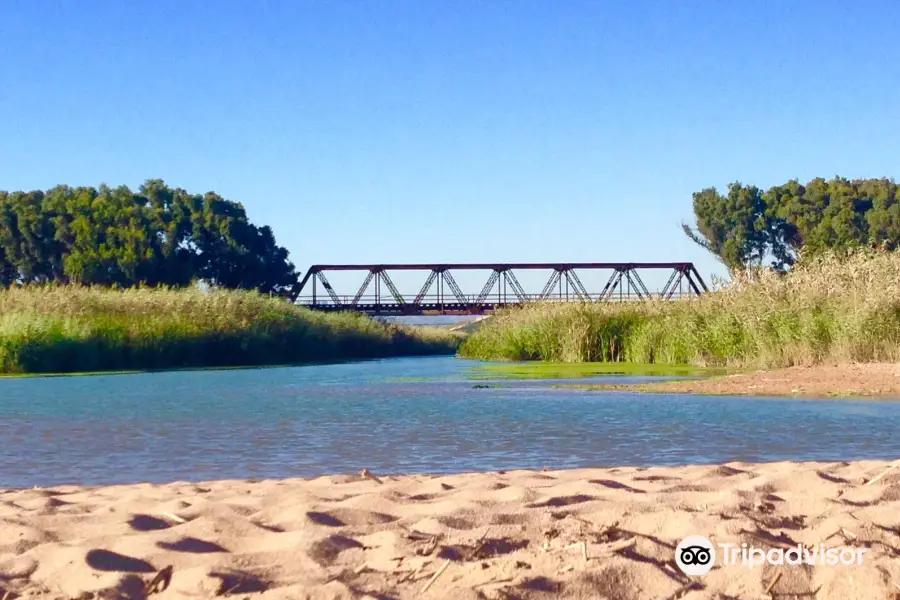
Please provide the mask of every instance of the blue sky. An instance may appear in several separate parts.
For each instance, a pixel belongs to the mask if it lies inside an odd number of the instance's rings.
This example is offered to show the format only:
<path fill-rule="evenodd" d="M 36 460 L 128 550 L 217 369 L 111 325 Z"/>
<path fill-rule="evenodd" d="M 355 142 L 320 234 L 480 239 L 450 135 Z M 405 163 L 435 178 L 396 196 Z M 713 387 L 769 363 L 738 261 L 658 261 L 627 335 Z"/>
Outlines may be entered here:
<path fill-rule="evenodd" d="M 816 1 L 451 1 L 158 0 L 154 2 L 2 0 L 0 12 L 0 189 L 45 189 L 57 184 L 138 184 L 153 176 L 196 193 L 212 190 L 244 204 L 253 222 L 270 225 L 301 271 L 310 263 L 530 261 L 694 261 L 705 276 L 722 269 L 681 233 L 679 222 L 692 219 L 691 192 L 737 180 L 766 187 L 792 178 L 896 176 L 900 138 L 900 3 Z"/>

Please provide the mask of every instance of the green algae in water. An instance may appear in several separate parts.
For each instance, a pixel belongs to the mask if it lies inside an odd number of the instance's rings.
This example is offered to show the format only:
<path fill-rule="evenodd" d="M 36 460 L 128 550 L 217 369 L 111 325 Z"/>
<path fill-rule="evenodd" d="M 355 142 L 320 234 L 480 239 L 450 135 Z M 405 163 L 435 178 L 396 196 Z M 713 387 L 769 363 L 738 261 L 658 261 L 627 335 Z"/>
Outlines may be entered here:
<path fill-rule="evenodd" d="M 592 363 L 521 362 L 488 364 L 472 367 L 469 378 L 477 380 L 490 379 L 579 379 L 612 375 L 639 376 L 705 377 L 732 373 L 735 370 L 718 367 L 699 367 L 692 365 L 675 365 L 597 362 Z"/>
<path fill-rule="evenodd" d="M 600 362 L 586 363 L 568 363 L 533 361 L 525 362 L 498 362 L 481 364 L 467 368 L 462 374 L 464 381 L 541 379 L 583 379 L 616 375 L 623 376 L 688 377 L 706 377 L 729 374 L 742 371 L 738 369 L 719 367 L 700 367 L 693 365 L 680 365 Z M 396 377 L 388 379 L 393 382 L 421 382 L 446 380 L 446 375 L 434 376 Z"/>

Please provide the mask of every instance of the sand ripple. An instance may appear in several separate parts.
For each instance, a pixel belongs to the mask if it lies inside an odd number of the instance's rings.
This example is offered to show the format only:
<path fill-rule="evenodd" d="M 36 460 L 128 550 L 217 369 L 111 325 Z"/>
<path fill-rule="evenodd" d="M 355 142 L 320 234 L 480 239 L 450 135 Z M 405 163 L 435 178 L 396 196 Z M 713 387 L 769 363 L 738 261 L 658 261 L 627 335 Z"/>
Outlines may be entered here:
<path fill-rule="evenodd" d="M 369 599 L 444 598 L 480 599 L 591 598 L 602 600 L 658 600 L 666 598 L 758 598 L 779 572 L 774 598 L 792 594 L 823 599 L 895 600 L 900 597 L 900 468 L 871 485 L 862 484 L 885 469 L 887 462 L 867 461 L 852 463 L 772 463 L 530 472 L 516 471 L 444 476 L 331 476 L 305 480 L 225 481 L 78 488 L 74 487 L 0 491 L 0 598 L 13 599 L 37 594 L 49 598 L 145 598 L 206 598 L 229 595 L 251 598 Z M 854 545 L 871 549 L 860 566 L 718 566 L 705 576 L 689 579 L 674 566 L 674 548 L 683 537 L 693 534 L 765 548 L 782 548 L 798 544 Z M 157 591 L 146 588 L 155 578 Z"/>

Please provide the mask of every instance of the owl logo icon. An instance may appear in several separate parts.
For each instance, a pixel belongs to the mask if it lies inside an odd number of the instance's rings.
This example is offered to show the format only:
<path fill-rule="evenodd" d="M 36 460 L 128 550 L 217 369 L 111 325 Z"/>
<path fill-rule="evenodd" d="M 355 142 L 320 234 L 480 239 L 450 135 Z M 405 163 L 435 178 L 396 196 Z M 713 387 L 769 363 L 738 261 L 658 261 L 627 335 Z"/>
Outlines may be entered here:
<path fill-rule="evenodd" d="M 687 537 L 680 542 L 675 550 L 675 562 L 682 572 L 691 576 L 704 575 L 710 571 L 715 564 L 716 554 L 715 549 L 711 542 L 705 537 L 695 535 Z"/>

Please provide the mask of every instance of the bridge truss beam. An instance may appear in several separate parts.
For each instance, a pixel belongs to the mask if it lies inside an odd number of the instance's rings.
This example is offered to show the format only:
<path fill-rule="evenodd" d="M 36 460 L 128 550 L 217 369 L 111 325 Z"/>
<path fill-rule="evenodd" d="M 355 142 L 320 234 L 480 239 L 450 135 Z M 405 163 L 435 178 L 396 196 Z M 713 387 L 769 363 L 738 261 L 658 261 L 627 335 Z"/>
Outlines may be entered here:
<path fill-rule="evenodd" d="M 292 292 L 291 301 L 316 310 L 333 311 L 347 310 L 379 315 L 480 314 L 502 307 L 542 301 L 597 302 L 605 301 L 646 300 L 653 298 L 670 299 L 687 295 L 699 295 L 709 290 L 692 262 L 672 262 L 668 263 L 520 263 L 333 265 L 313 265 Z M 366 273 L 362 284 L 353 296 L 342 296 L 336 293 L 324 274 L 335 271 L 357 271 Z M 417 294 L 411 299 L 402 295 L 388 274 L 389 271 L 420 271 L 429 273 Z M 452 272 L 467 270 L 491 271 L 479 294 L 466 295 L 453 277 Z M 550 277 L 539 294 L 527 294 L 515 275 L 516 270 L 551 270 Z M 600 293 L 589 293 L 577 274 L 578 270 L 608 270 L 612 273 Z M 671 272 L 666 285 L 657 293 L 650 292 L 639 275 L 639 270 L 667 270 Z"/>

